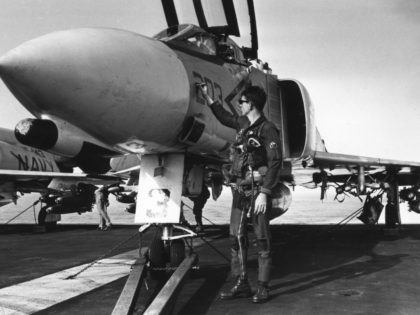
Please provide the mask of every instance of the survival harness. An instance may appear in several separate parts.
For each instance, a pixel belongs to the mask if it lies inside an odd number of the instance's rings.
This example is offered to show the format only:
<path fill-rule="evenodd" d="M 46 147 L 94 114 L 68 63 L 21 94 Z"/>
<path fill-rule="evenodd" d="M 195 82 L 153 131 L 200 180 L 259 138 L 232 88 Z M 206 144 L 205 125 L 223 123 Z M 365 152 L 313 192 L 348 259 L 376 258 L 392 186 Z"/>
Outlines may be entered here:
<path fill-rule="evenodd" d="M 250 129 L 244 134 L 245 129 L 240 131 L 237 136 L 236 141 L 231 148 L 231 155 L 230 159 L 232 163 L 229 170 L 225 172 L 227 184 L 244 196 L 242 200 L 243 204 L 242 209 L 248 209 L 247 215 L 251 216 L 253 212 L 254 201 L 260 190 L 264 177 L 267 172 L 267 160 L 265 146 L 261 138 L 261 132 L 265 122 L 264 120 L 257 128 Z M 290 190 L 283 182 L 279 182 L 273 190 L 270 199 L 271 204 L 269 216 L 270 220 L 281 215 L 286 212 L 290 205 L 292 200 Z"/>
<path fill-rule="evenodd" d="M 229 175 L 229 182 L 234 184 L 238 189 L 249 190 L 252 186 L 261 184 L 264 176 L 267 170 L 266 163 L 266 158 L 265 147 L 261 138 L 261 132 L 265 122 L 264 120 L 257 128 L 240 130 L 237 135 L 236 140 L 231 149 L 231 157 L 232 165 L 228 175 Z"/>

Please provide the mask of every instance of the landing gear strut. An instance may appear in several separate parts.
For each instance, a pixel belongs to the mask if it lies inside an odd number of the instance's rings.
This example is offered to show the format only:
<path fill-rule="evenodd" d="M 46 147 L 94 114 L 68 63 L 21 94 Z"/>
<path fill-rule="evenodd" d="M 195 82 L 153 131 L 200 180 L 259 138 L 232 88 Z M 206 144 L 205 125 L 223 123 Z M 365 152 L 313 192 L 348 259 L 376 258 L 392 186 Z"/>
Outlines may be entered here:
<path fill-rule="evenodd" d="M 190 270 L 194 268 L 198 260 L 197 254 L 190 252 L 186 254 L 185 247 L 186 243 L 192 249 L 192 237 L 197 235 L 188 227 L 181 224 L 181 199 L 183 191 L 183 182 L 185 175 L 185 153 L 169 153 L 167 154 L 153 154 L 143 155 L 139 177 L 138 200 L 142 200 L 136 204 L 136 211 L 135 222 L 143 225 L 139 228 L 140 236 L 140 250 L 142 234 L 151 226 L 156 226 L 157 231 L 145 256 L 139 258 L 138 262 L 140 266 L 132 271 L 113 311 L 112 315 L 132 314 L 136 298 L 146 269 L 150 270 L 150 275 L 155 278 L 165 278 L 167 271 L 173 272 L 171 276 L 154 299 L 145 312 L 147 314 L 168 314 L 173 306 L 177 292 L 182 286 Z M 195 184 L 202 183 L 203 179 L 192 177 L 190 185 L 195 188 Z M 184 239 L 191 239 L 190 244 Z"/>
<path fill-rule="evenodd" d="M 386 234 L 394 235 L 398 232 L 397 228 L 401 225 L 400 211 L 399 204 L 399 197 L 398 182 L 395 175 L 389 183 L 389 187 L 387 193 L 387 204 L 385 210 L 385 228 Z"/>
<path fill-rule="evenodd" d="M 166 270 L 167 264 L 169 264 L 169 269 L 179 266 L 186 257 L 186 252 L 184 240 L 173 235 L 173 225 L 164 225 L 161 232 L 161 227 L 157 226 L 156 231 L 149 248 L 147 254 L 148 263 L 151 275 L 153 276 L 157 276 Z M 193 236 L 192 231 L 188 234 L 185 234 L 181 237 L 189 237 Z"/>

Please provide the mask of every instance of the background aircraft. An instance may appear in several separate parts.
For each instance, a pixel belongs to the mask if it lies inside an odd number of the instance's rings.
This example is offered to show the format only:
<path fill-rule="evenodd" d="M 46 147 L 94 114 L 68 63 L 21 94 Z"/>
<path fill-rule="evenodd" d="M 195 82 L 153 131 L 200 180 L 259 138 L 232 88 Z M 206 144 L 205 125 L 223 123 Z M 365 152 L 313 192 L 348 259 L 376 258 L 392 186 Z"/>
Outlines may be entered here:
<path fill-rule="evenodd" d="M 358 195 L 367 193 L 380 194 L 388 192 L 387 226 L 392 227 L 399 223 L 398 208 L 398 184 L 412 186 L 403 197 L 410 202 L 410 208 L 418 212 L 419 200 L 419 163 L 328 153 L 315 126 L 313 106 L 305 87 L 297 80 L 283 80 L 272 74 L 268 67 L 247 72 L 248 60 L 258 58 L 258 45 L 252 0 L 242 4 L 250 6 L 251 44 L 247 47 L 239 47 L 229 36 L 240 35 L 233 1 L 224 1 L 210 8 L 205 1 L 191 2 L 189 12 L 177 7 L 180 2 L 162 1 L 169 28 L 151 38 L 120 30 L 102 29 L 82 29 L 57 32 L 28 42 L 4 56 L 0 61 L 0 75 L 16 97 L 37 119 L 20 136 L 20 142 L 63 155 L 68 140 L 74 147 L 81 148 L 100 161 L 108 156 L 128 152 L 142 155 L 139 194 L 145 205 L 138 204 L 136 222 L 145 223 L 150 219 L 142 215 L 153 202 L 152 189 L 165 189 L 170 192 L 168 207 L 179 210 L 181 193 L 198 194 L 207 167 L 226 162 L 229 144 L 233 138 L 233 131 L 220 125 L 205 106 L 196 88 L 197 83 L 206 82 L 215 98 L 219 98 L 233 113 L 238 113 L 235 107 L 240 91 L 250 82 L 264 86 L 269 95 L 266 114 L 279 128 L 283 142 L 284 164 L 282 179 L 297 184 L 307 184 L 307 178 L 298 175 L 312 173 L 312 181 L 325 191 L 329 183 L 337 183 L 337 194 L 352 193 Z M 199 27 L 184 23 L 192 12 Z M 348 174 L 327 174 L 332 168 L 348 170 Z M 177 223 L 179 211 L 170 211 L 176 215 L 165 220 Z M 100 165 L 89 163 L 87 168 Z M 213 180 L 213 187 L 221 184 Z M 25 130 L 20 124 L 16 130 Z M 45 133 L 45 137 L 33 136 Z M 400 171 L 406 166 L 407 172 Z"/>
<path fill-rule="evenodd" d="M 0 206 L 13 202 L 17 202 L 18 194 L 31 193 L 35 192 L 41 194 L 41 205 L 38 214 L 38 224 L 52 226 L 60 220 L 60 214 L 76 212 L 80 213 L 91 211 L 95 200 L 94 195 L 95 185 L 112 184 L 119 183 L 119 179 L 111 176 L 89 175 L 81 173 L 73 173 L 73 167 L 77 165 L 75 160 L 70 158 L 52 154 L 40 149 L 24 145 L 17 141 L 13 130 L 0 128 Z"/>

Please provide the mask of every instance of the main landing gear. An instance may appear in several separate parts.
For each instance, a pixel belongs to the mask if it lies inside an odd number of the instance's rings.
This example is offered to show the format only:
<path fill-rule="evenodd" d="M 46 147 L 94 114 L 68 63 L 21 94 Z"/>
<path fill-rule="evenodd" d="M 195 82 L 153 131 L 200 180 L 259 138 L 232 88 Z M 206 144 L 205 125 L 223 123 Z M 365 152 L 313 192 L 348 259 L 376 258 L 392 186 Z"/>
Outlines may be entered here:
<path fill-rule="evenodd" d="M 384 231 L 386 235 L 398 235 L 398 230 L 401 225 L 400 209 L 399 204 L 400 200 L 399 199 L 399 192 L 397 176 L 392 176 L 391 180 L 388 183 L 389 187 L 387 191 L 387 204 L 385 208 L 385 229 Z"/>
<path fill-rule="evenodd" d="M 57 225 L 58 220 L 60 219 L 60 215 L 54 214 L 49 214 L 47 211 L 48 205 L 42 207 L 41 208 L 38 214 L 38 225 L 40 226 L 44 226 L 46 230 L 50 230 L 54 229 Z"/>

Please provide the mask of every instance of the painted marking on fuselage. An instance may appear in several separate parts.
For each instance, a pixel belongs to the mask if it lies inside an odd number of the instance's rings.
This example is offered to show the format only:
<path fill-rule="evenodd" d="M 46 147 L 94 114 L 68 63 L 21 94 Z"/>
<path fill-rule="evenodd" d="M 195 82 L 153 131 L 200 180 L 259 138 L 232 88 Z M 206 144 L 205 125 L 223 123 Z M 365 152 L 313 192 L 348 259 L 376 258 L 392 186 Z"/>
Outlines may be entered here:
<path fill-rule="evenodd" d="M 139 250 L 133 250 L 115 256 L 100 260 L 92 266 L 73 279 L 65 279 L 68 277 L 75 274 L 89 264 L 86 264 L 75 267 L 29 281 L 7 287 L 0 290 L 0 315 L 7 314 L 31 314 L 42 310 L 75 297 L 123 277 L 128 275 L 132 265 L 138 257 Z"/>
<path fill-rule="evenodd" d="M 11 155 L 16 158 L 16 159 L 18 163 L 18 170 L 33 171 L 45 171 L 43 172 L 50 171 L 54 171 L 54 163 L 50 161 L 43 158 L 38 158 L 34 156 L 30 156 L 23 154 L 10 151 Z"/>
<path fill-rule="evenodd" d="M 200 82 L 206 83 L 208 90 L 209 95 L 215 100 L 224 101 L 228 106 L 233 115 L 239 117 L 239 112 L 232 103 L 232 101 L 250 82 L 248 77 L 241 80 L 235 87 L 227 96 L 226 98 L 223 98 L 223 92 L 221 86 L 216 82 L 202 75 L 197 72 L 193 71 L 192 74 L 195 79 Z M 206 103 L 204 99 L 200 93 L 196 93 L 196 102 L 204 105 Z"/>
<path fill-rule="evenodd" d="M 192 74 L 195 79 L 197 79 L 197 83 L 198 82 L 206 83 L 208 88 L 208 92 L 211 97 L 215 100 L 223 101 L 223 94 L 221 86 L 218 83 L 214 82 L 207 77 L 203 76 L 197 72 L 193 70 Z M 201 93 L 196 93 L 196 101 L 201 104 L 205 105 L 206 103 Z"/>

